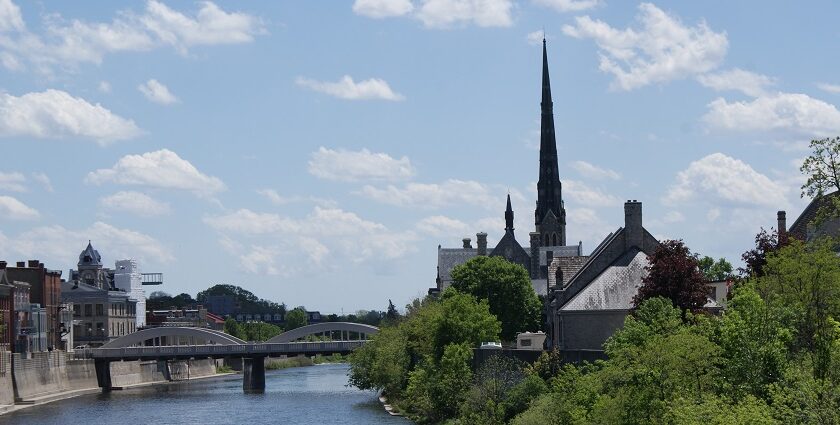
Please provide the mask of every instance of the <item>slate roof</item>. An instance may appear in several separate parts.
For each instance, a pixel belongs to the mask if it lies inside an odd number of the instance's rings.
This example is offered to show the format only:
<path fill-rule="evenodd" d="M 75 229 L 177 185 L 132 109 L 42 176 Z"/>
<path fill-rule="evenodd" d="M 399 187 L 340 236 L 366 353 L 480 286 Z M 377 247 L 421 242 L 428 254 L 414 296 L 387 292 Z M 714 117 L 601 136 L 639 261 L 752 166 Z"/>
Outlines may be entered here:
<path fill-rule="evenodd" d="M 549 286 L 553 286 L 557 285 L 556 278 L 556 271 L 558 268 L 562 270 L 562 275 L 563 279 L 561 283 L 561 287 L 564 287 L 584 264 L 588 261 L 589 256 L 565 256 L 561 257 L 554 257 L 549 270 L 549 277 L 548 275 Z"/>
<path fill-rule="evenodd" d="M 642 279 L 645 275 L 644 268 L 647 264 L 647 254 L 635 248 L 626 252 L 613 263 L 604 270 L 583 289 L 570 299 L 561 309 L 578 311 L 583 310 L 623 310 L 630 309 L 632 301 L 642 283 Z"/>
<path fill-rule="evenodd" d="M 835 192 L 813 199 L 800 215 L 787 230 L 788 234 L 802 241 L 806 241 L 808 237 L 808 225 L 815 219 L 819 209 L 830 201 L 830 198 L 840 196 L 840 192 Z"/>
<path fill-rule="evenodd" d="M 79 257 L 79 261 L 78 265 L 97 266 L 101 265 L 101 257 L 97 250 L 93 248 L 90 241 L 87 246 L 80 254 Z M 85 261 L 86 256 L 90 258 L 90 261 Z"/>
<path fill-rule="evenodd" d="M 442 284 L 440 289 L 444 289 L 452 281 L 451 274 L 452 269 L 456 266 L 464 263 L 477 255 L 477 248 L 439 248 L 438 253 L 438 277 Z"/>

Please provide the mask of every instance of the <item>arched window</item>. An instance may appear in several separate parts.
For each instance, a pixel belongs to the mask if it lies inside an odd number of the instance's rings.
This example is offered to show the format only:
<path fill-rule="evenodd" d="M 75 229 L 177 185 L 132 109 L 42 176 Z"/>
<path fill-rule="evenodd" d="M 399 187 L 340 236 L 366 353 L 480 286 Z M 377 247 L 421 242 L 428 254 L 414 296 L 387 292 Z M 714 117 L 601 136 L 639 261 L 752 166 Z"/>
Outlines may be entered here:
<path fill-rule="evenodd" d="M 563 274 L 562 269 L 558 267 L 555 273 L 556 281 L 555 283 L 557 286 L 562 288 L 564 283 L 563 280 Z"/>
<path fill-rule="evenodd" d="M 552 235 L 552 245 L 554 246 L 558 246 L 557 234 L 555 233 L 553 234 Z"/>
<path fill-rule="evenodd" d="M 544 240 L 544 246 L 550 246 L 550 235 L 548 234 L 546 234 Z"/>

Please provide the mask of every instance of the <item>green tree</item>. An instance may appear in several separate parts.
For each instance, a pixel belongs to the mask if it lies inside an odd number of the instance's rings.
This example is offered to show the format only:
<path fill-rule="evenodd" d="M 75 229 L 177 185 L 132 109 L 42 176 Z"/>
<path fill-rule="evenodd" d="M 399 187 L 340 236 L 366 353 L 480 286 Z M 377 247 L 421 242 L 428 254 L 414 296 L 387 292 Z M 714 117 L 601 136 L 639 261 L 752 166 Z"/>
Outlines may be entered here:
<path fill-rule="evenodd" d="M 528 272 L 521 266 L 507 261 L 503 258 L 497 257 L 478 256 L 454 268 L 451 274 L 453 280 L 452 287 L 458 290 L 489 302 L 490 310 L 502 323 L 502 339 L 506 341 L 514 341 L 518 332 L 533 331 L 540 329 L 542 305 L 532 287 Z"/>
<path fill-rule="evenodd" d="M 241 339 L 245 339 L 241 326 L 234 318 L 228 317 L 225 321 L 223 331 L 228 334 Z"/>
<path fill-rule="evenodd" d="M 304 308 L 298 307 L 286 313 L 285 319 L 286 323 L 285 330 L 287 331 L 298 328 L 304 326 L 308 325 L 308 317 L 307 313 Z"/>
<path fill-rule="evenodd" d="M 720 258 L 717 262 L 711 257 L 705 256 L 700 258 L 698 262 L 699 269 L 707 281 L 719 281 L 731 279 L 733 276 L 733 266 L 724 258 Z"/>

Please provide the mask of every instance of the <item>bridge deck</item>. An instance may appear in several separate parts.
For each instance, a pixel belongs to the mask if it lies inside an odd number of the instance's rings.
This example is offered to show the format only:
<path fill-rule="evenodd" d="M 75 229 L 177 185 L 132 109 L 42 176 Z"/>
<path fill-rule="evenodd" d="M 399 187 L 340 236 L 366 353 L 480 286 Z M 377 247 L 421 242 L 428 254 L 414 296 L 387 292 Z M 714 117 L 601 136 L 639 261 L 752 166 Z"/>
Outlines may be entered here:
<path fill-rule="evenodd" d="M 308 355 L 342 353 L 348 353 L 363 345 L 367 341 L 361 340 L 351 341 L 305 342 L 273 343 L 252 343 L 233 345 L 222 344 L 206 345 L 174 346 L 149 346 L 114 348 L 98 348 L 82 350 L 77 350 L 77 357 L 105 360 L 179 359 L 194 358 L 255 357 L 304 354 Z"/>

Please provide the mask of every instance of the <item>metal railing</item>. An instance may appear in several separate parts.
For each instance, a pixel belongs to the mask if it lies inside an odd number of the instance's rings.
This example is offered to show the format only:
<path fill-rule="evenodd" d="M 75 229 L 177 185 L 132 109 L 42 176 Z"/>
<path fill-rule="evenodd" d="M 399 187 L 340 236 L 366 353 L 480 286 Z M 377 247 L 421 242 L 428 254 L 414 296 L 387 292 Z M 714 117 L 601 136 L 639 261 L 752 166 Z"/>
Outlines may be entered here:
<path fill-rule="evenodd" d="M 254 343 L 234 345 L 223 345 L 219 344 L 207 345 L 173 346 L 150 346 L 115 348 L 96 348 L 75 350 L 74 358 L 102 359 L 141 358 L 196 357 L 235 357 L 262 356 L 286 354 L 349 352 L 363 345 L 367 341 L 304 342 L 276 343 Z"/>

